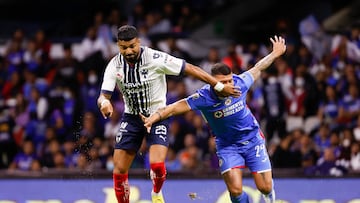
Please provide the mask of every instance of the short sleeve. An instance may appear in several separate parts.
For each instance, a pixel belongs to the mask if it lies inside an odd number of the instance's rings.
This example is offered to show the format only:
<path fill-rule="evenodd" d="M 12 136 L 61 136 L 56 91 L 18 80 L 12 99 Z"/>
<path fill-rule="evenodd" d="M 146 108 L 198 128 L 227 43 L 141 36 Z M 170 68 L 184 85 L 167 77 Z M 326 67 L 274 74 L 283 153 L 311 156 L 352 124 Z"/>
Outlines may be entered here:
<path fill-rule="evenodd" d="M 114 91 L 116 83 L 116 68 L 114 62 L 114 60 L 112 60 L 107 66 L 105 70 L 103 79 L 101 87 L 101 91 L 112 92 Z"/>
<path fill-rule="evenodd" d="M 252 73 L 250 73 L 247 71 L 243 73 L 239 75 L 238 75 L 245 85 L 246 87 L 246 89 L 250 89 L 251 85 L 254 83 L 254 79 L 251 74 Z"/>
<path fill-rule="evenodd" d="M 188 104 L 192 110 L 201 110 L 202 107 L 206 106 L 206 98 L 202 95 L 200 91 L 197 92 L 187 97 L 186 100 Z"/>
<path fill-rule="evenodd" d="M 158 66 L 159 66 L 162 72 L 168 75 L 179 75 L 183 72 L 186 63 L 185 60 L 175 57 L 164 52 L 156 51 L 153 54 L 153 62 Z"/>

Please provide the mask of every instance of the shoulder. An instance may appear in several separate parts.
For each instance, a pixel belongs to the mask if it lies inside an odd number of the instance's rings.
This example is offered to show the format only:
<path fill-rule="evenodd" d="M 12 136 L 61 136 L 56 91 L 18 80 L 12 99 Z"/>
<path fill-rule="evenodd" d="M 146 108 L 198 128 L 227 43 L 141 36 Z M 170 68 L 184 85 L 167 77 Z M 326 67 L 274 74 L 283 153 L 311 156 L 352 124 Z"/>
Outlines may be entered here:
<path fill-rule="evenodd" d="M 188 100 L 191 100 L 199 102 L 200 101 L 208 101 L 211 97 L 210 98 L 211 92 L 210 85 L 208 84 L 204 85 L 203 87 L 196 91 L 197 92 L 193 94 L 188 97 Z"/>
<path fill-rule="evenodd" d="M 142 46 L 143 54 L 144 57 L 149 60 L 150 59 L 156 59 L 164 55 L 166 55 L 166 53 L 162 51 L 157 50 L 146 46 Z"/>
<path fill-rule="evenodd" d="M 119 54 L 117 54 L 113 57 L 111 59 L 108 63 L 106 68 L 109 69 L 113 69 L 119 67 L 121 67 L 123 63 L 122 59 L 123 60 L 122 54 L 121 56 L 120 52 Z"/>
<path fill-rule="evenodd" d="M 253 76 L 247 71 L 244 72 L 238 75 L 234 74 L 233 73 L 233 78 L 235 86 L 246 86 L 248 89 L 253 84 L 254 80 Z"/>
<path fill-rule="evenodd" d="M 251 77 L 251 74 L 247 71 L 244 72 L 238 75 L 237 74 L 233 74 L 233 79 L 238 81 L 243 80 L 245 80 L 249 77 Z"/>
<path fill-rule="evenodd" d="M 233 74 L 233 80 L 235 85 L 240 85 L 238 84 L 242 83 L 244 77 L 245 76 L 241 74 L 239 75 Z"/>

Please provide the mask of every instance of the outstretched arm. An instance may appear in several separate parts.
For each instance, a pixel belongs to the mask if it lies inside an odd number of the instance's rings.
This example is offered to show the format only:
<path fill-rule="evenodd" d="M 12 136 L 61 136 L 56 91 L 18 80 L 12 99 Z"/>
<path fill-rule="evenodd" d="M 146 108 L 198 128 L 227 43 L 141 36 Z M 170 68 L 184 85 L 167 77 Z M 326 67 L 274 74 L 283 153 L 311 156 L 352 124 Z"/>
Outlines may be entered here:
<path fill-rule="evenodd" d="M 186 63 L 185 69 L 185 73 L 188 75 L 190 75 L 200 80 L 209 84 L 218 92 L 223 96 L 232 96 L 236 97 L 240 96 L 240 92 L 239 88 L 229 84 L 225 85 L 220 82 L 217 80 L 212 76 L 199 67 L 188 63 Z"/>
<path fill-rule="evenodd" d="M 281 37 L 275 36 L 274 38 L 270 38 L 271 43 L 272 41 L 273 48 L 272 52 L 263 58 L 255 64 L 255 66 L 250 69 L 249 70 L 248 72 L 253 76 L 254 80 L 256 80 L 260 77 L 262 69 L 263 70 L 264 70 L 270 66 L 273 62 L 273 61 L 284 53 L 285 53 L 286 49 L 285 40 Z"/>
<path fill-rule="evenodd" d="M 144 125 L 147 129 L 148 132 L 150 132 L 151 126 L 155 123 L 162 120 L 174 115 L 177 115 L 182 114 L 191 110 L 190 106 L 187 103 L 185 99 L 183 99 L 169 105 L 164 108 L 159 109 L 154 113 L 148 117 L 141 115 L 142 120 L 144 121 Z"/>

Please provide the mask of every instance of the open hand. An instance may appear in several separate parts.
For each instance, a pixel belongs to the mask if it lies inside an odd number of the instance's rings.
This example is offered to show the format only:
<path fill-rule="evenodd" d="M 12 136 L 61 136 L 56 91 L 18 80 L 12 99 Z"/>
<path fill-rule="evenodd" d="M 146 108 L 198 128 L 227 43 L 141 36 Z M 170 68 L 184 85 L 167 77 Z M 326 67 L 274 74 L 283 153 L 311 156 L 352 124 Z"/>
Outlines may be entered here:
<path fill-rule="evenodd" d="M 272 51 L 275 55 L 275 57 L 281 56 L 286 50 L 285 39 L 280 36 L 276 36 L 275 34 L 274 38 L 270 38 L 270 40 L 272 43 L 273 47 L 273 51 Z"/>
<path fill-rule="evenodd" d="M 242 95 L 241 94 L 240 87 L 234 86 L 235 85 L 225 84 L 224 89 L 220 92 L 218 92 L 221 96 L 226 97 L 230 96 L 234 97 L 238 97 Z"/>

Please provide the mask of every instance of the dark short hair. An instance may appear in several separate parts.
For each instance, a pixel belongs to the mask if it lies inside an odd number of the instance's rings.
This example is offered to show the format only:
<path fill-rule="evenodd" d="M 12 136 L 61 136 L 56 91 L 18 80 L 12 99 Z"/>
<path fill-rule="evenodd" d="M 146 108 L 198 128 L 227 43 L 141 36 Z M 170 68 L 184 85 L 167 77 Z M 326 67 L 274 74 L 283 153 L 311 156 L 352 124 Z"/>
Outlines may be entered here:
<path fill-rule="evenodd" d="M 131 40 L 138 37 L 138 33 L 137 29 L 133 26 L 127 25 L 123 25 L 125 26 L 121 26 L 118 30 L 118 34 L 117 36 L 118 40 L 130 41 Z"/>
<path fill-rule="evenodd" d="M 230 68 L 230 67 L 223 63 L 217 63 L 213 65 L 211 69 L 211 75 L 228 75 L 232 73 L 231 69 Z"/>

